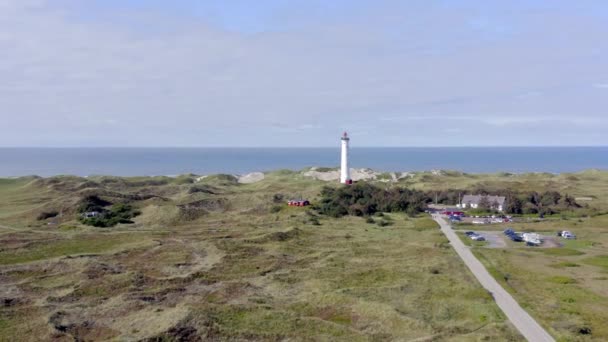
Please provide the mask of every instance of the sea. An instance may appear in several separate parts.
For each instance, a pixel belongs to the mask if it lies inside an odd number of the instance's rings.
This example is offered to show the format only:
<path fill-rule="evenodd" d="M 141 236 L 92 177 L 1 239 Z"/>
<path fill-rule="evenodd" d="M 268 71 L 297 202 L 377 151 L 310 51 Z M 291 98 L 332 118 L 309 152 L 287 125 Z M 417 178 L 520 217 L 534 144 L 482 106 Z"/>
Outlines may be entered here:
<path fill-rule="evenodd" d="M 0 148 L 0 177 L 71 175 L 83 176 L 102 175 L 129 176 L 170 176 L 189 173 L 200 175 L 221 173 L 236 174 L 283 169 L 300 170 L 309 167 L 337 167 L 340 163 L 340 149 L 336 148 Z M 354 168 L 369 168 L 379 171 L 403 171 L 455 170 L 471 173 L 484 173 L 505 172 L 516 173 L 537 172 L 566 173 L 592 169 L 608 170 L 608 146 L 602 147 L 373 147 L 350 147 L 350 166 Z"/>

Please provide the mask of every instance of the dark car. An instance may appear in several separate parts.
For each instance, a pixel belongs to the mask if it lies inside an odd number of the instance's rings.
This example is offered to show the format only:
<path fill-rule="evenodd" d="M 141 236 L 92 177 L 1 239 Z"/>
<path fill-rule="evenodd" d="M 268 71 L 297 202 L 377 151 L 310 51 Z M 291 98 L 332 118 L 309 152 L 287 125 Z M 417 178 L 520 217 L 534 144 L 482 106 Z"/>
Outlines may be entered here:
<path fill-rule="evenodd" d="M 523 241 L 523 237 L 520 235 L 515 233 L 509 236 L 512 241 L 517 242 L 521 242 Z"/>
<path fill-rule="evenodd" d="M 504 230 L 504 234 L 507 236 L 510 236 L 516 233 L 514 231 L 512 228 L 506 228 L 508 229 Z"/>
<path fill-rule="evenodd" d="M 486 241 L 485 237 L 481 235 L 476 234 L 469 237 L 471 238 L 471 239 L 475 241 Z"/>
<path fill-rule="evenodd" d="M 470 237 L 471 236 L 476 235 L 476 233 L 472 231 L 468 231 L 464 233 L 466 234 L 465 235 Z"/>

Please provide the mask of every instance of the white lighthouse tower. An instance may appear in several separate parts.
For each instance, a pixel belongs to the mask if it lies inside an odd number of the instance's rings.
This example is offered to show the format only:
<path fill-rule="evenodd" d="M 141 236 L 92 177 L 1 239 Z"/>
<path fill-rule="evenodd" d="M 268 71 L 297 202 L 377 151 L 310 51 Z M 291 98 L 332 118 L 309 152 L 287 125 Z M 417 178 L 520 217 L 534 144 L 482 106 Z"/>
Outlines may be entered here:
<path fill-rule="evenodd" d="M 345 131 L 341 139 L 341 171 L 340 182 L 343 184 L 351 184 L 352 182 L 350 175 L 348 159 L 349 146 L 349 142 L 350 138 L 349 139 L 348 135 Z"/>

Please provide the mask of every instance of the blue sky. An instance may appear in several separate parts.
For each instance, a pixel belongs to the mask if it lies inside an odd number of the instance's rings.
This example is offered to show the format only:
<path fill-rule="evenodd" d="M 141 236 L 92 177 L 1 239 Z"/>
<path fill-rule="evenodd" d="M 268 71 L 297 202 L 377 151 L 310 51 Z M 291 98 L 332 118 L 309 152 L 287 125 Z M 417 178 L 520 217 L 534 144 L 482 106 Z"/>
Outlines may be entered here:
<path fill-rule="evenodd" d="M 353 145 L 379 146 L 608 145 L 608 1 L 442 1 L 282 0 L 255 1 L 65 0 L 0 0 L 0 111 L 4 128 L 0 146 L 335 146 L 343 129 L 351 133 Z"/>

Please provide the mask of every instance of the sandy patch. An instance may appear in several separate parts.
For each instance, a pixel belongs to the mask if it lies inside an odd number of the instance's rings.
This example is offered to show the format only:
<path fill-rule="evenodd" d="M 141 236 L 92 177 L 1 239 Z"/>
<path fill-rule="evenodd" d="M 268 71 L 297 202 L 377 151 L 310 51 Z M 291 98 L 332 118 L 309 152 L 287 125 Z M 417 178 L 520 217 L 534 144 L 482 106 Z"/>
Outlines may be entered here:
<path fill-rule="evenodd" d="M 127 316 L 122 317 L 112 324 L 111 328 L 115 330 L 128 333 L 121 336 L 122 339 L 129 340 L 139 340 L 161 334 L 177 324 L 187 316 L 188 312 L 186 308 L 178 306 L 174 308 L 166 308 L 150 307 L 133 313 Z"/>
<path fill-rule="evenodd" d="M 304 177 L 310 177 L 318 180 L 327 181 L 338 181 L 340 178 L 340 170 L 334 170 L 322 172 L 323 171 L 317 171 L 316 167 L 312 169 L 303 173 Z M 368 168 L 359 169 L 351 168 L 350 171 L 352 181 L 367 180 L 373 180 L 377 178 L 381 173 Z"/>
<path fill-rule="evenodd" d="M 264 173 L 260 172 L 253 172 L 255 173 L 250 173 L 239 177 L 238 180 L 239 183 L 247 184 L 254 183 L 264 180 L 265 176 Z"/>

